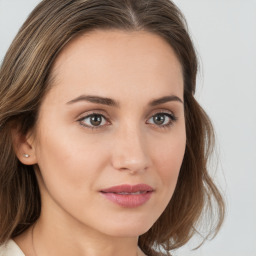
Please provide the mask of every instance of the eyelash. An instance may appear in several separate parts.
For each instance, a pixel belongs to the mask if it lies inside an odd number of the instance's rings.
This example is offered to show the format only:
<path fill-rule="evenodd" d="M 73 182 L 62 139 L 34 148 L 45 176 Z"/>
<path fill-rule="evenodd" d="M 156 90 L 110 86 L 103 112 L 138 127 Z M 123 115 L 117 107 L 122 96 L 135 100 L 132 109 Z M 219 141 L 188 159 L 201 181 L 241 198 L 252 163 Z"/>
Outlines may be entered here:
<path fill-rule="evenodd" d="M 170 119 L 169 120 L 166 124 L 161 125 L 153 124 L 149 124 L 151 125 L 155 125 L 158 127 L 156 128 L 165 129 L 170 127 L 179 119 L 172 113 L 168 113 L 163 111 L 159 111 L 161 112 L 158 112 L 152 115 L 149 120 L 155 117 L 160 115 L 165 117 L 166 120 L 166 117 Z M 165 119 L 164 122 L 166 121 Z"/>
<path fill-rule="evenodd" d="M 159 115 L 165 116 L 165 118 L 167 117 L 170 119 L 167 124 L 161 125 L 147 123 L 154 126 L 157 126 L 157 128 L 164 129 L 171 127 L 178 119 L 173 113 L 164 112 L 163 110 L 152 115 L 148 120 L 149 120 Z M 92 130 L 99 129 L 103 128 L 109 124 L 96 126 L 83 124 L 85 119 L 90 119 L 91 117 L 100 116 L 101 118 L 106 120 L 106 122 L 110 123 L 109 119 L 104 116 L 103 114 L 95 112 L 92 113 L 83 117 L 78 120 L 79 124 L 82 125 L 82 126 Z"/>

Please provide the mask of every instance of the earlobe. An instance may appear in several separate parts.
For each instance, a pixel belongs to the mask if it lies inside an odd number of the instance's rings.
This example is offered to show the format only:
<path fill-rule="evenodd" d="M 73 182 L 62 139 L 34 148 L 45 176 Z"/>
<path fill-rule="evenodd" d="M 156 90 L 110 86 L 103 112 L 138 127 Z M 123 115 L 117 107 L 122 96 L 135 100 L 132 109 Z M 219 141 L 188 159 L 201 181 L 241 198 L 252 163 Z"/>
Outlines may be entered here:
<path fill-rule="evenodd" d="M 14 128 L 13 130 L 12 128 L 12 136 L 13 146 L 17 157 L 20 161 L 22 163 L 26 165 L 32 165 L 37 164 L 37 160 L 35 152 L 35 142 L 32 137 L 32 135 L 33 134 L 29 133 L 25 135 L 21 133 L 18 129 Z"/>

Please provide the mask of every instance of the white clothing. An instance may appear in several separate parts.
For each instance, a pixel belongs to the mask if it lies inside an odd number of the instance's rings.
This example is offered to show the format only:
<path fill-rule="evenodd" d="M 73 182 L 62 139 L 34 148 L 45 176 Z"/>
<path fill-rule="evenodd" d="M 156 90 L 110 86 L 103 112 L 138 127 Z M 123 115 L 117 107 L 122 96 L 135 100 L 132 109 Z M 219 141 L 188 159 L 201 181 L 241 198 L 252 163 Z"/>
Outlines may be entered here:
<path fill-rule="evenodd" d="M 25 256 L 25 255 L 21 250 L 17 244 L 11 239 L 12 240 L 10 240 L 6 243 L 0 246 L 0 256 Z"/>
<path fill-rule="evenodd" d="M 11 238 L 8 242 L 0 246 L 0 256 L 25 256 L 25 255 L 16 243 L 15 243 Z"/>

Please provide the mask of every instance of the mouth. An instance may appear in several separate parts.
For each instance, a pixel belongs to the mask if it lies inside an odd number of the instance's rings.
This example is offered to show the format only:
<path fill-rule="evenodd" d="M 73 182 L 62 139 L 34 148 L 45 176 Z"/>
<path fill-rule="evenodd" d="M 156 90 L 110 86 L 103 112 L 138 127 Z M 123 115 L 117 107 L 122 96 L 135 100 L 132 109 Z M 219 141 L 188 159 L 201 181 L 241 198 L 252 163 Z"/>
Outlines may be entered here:
<path fill-rule="evenodd" d="M 142 206 L 144 204 L 150 199 L 152 194 L 155 190 L 150 186 L 146 184 L 142 184 L 132 185 L 125 184 L 125 185 L 116 186 L 101 190 L 101 194 L 107 199 L 116 204 L 122 207 L 131 208 Z"/>
<path fill-rule="evenodd" d="M 112 192 L 112 193 L 120 195 L 135 195 L 148 193 L 150 191 L 140 191 L 131 193 L 127 192 L 121 192 L 115 193 L 117 192 Z M 104 193 L 103 191 L 102 193 Z"/>

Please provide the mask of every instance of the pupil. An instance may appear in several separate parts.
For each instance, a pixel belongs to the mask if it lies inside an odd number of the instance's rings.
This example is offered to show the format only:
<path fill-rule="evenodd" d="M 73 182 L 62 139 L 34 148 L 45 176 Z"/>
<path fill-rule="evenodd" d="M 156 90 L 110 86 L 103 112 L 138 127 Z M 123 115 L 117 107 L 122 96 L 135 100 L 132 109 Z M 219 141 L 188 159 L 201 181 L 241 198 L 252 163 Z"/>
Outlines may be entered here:
<path fill-rule="evenodd" d="M 100 115 L 95 115 L 91 116 L 91 121 L 90 119 L 91 124 L 95 126 L 99 126 L 101 124 L 102 118 Z"/>
<path fill-rule="evenodd" d="M 160 125 L 164 123 L 165 119 L 164 115 L 158 115 L 154 116 L 154 122 L 159 125 Z"/>

